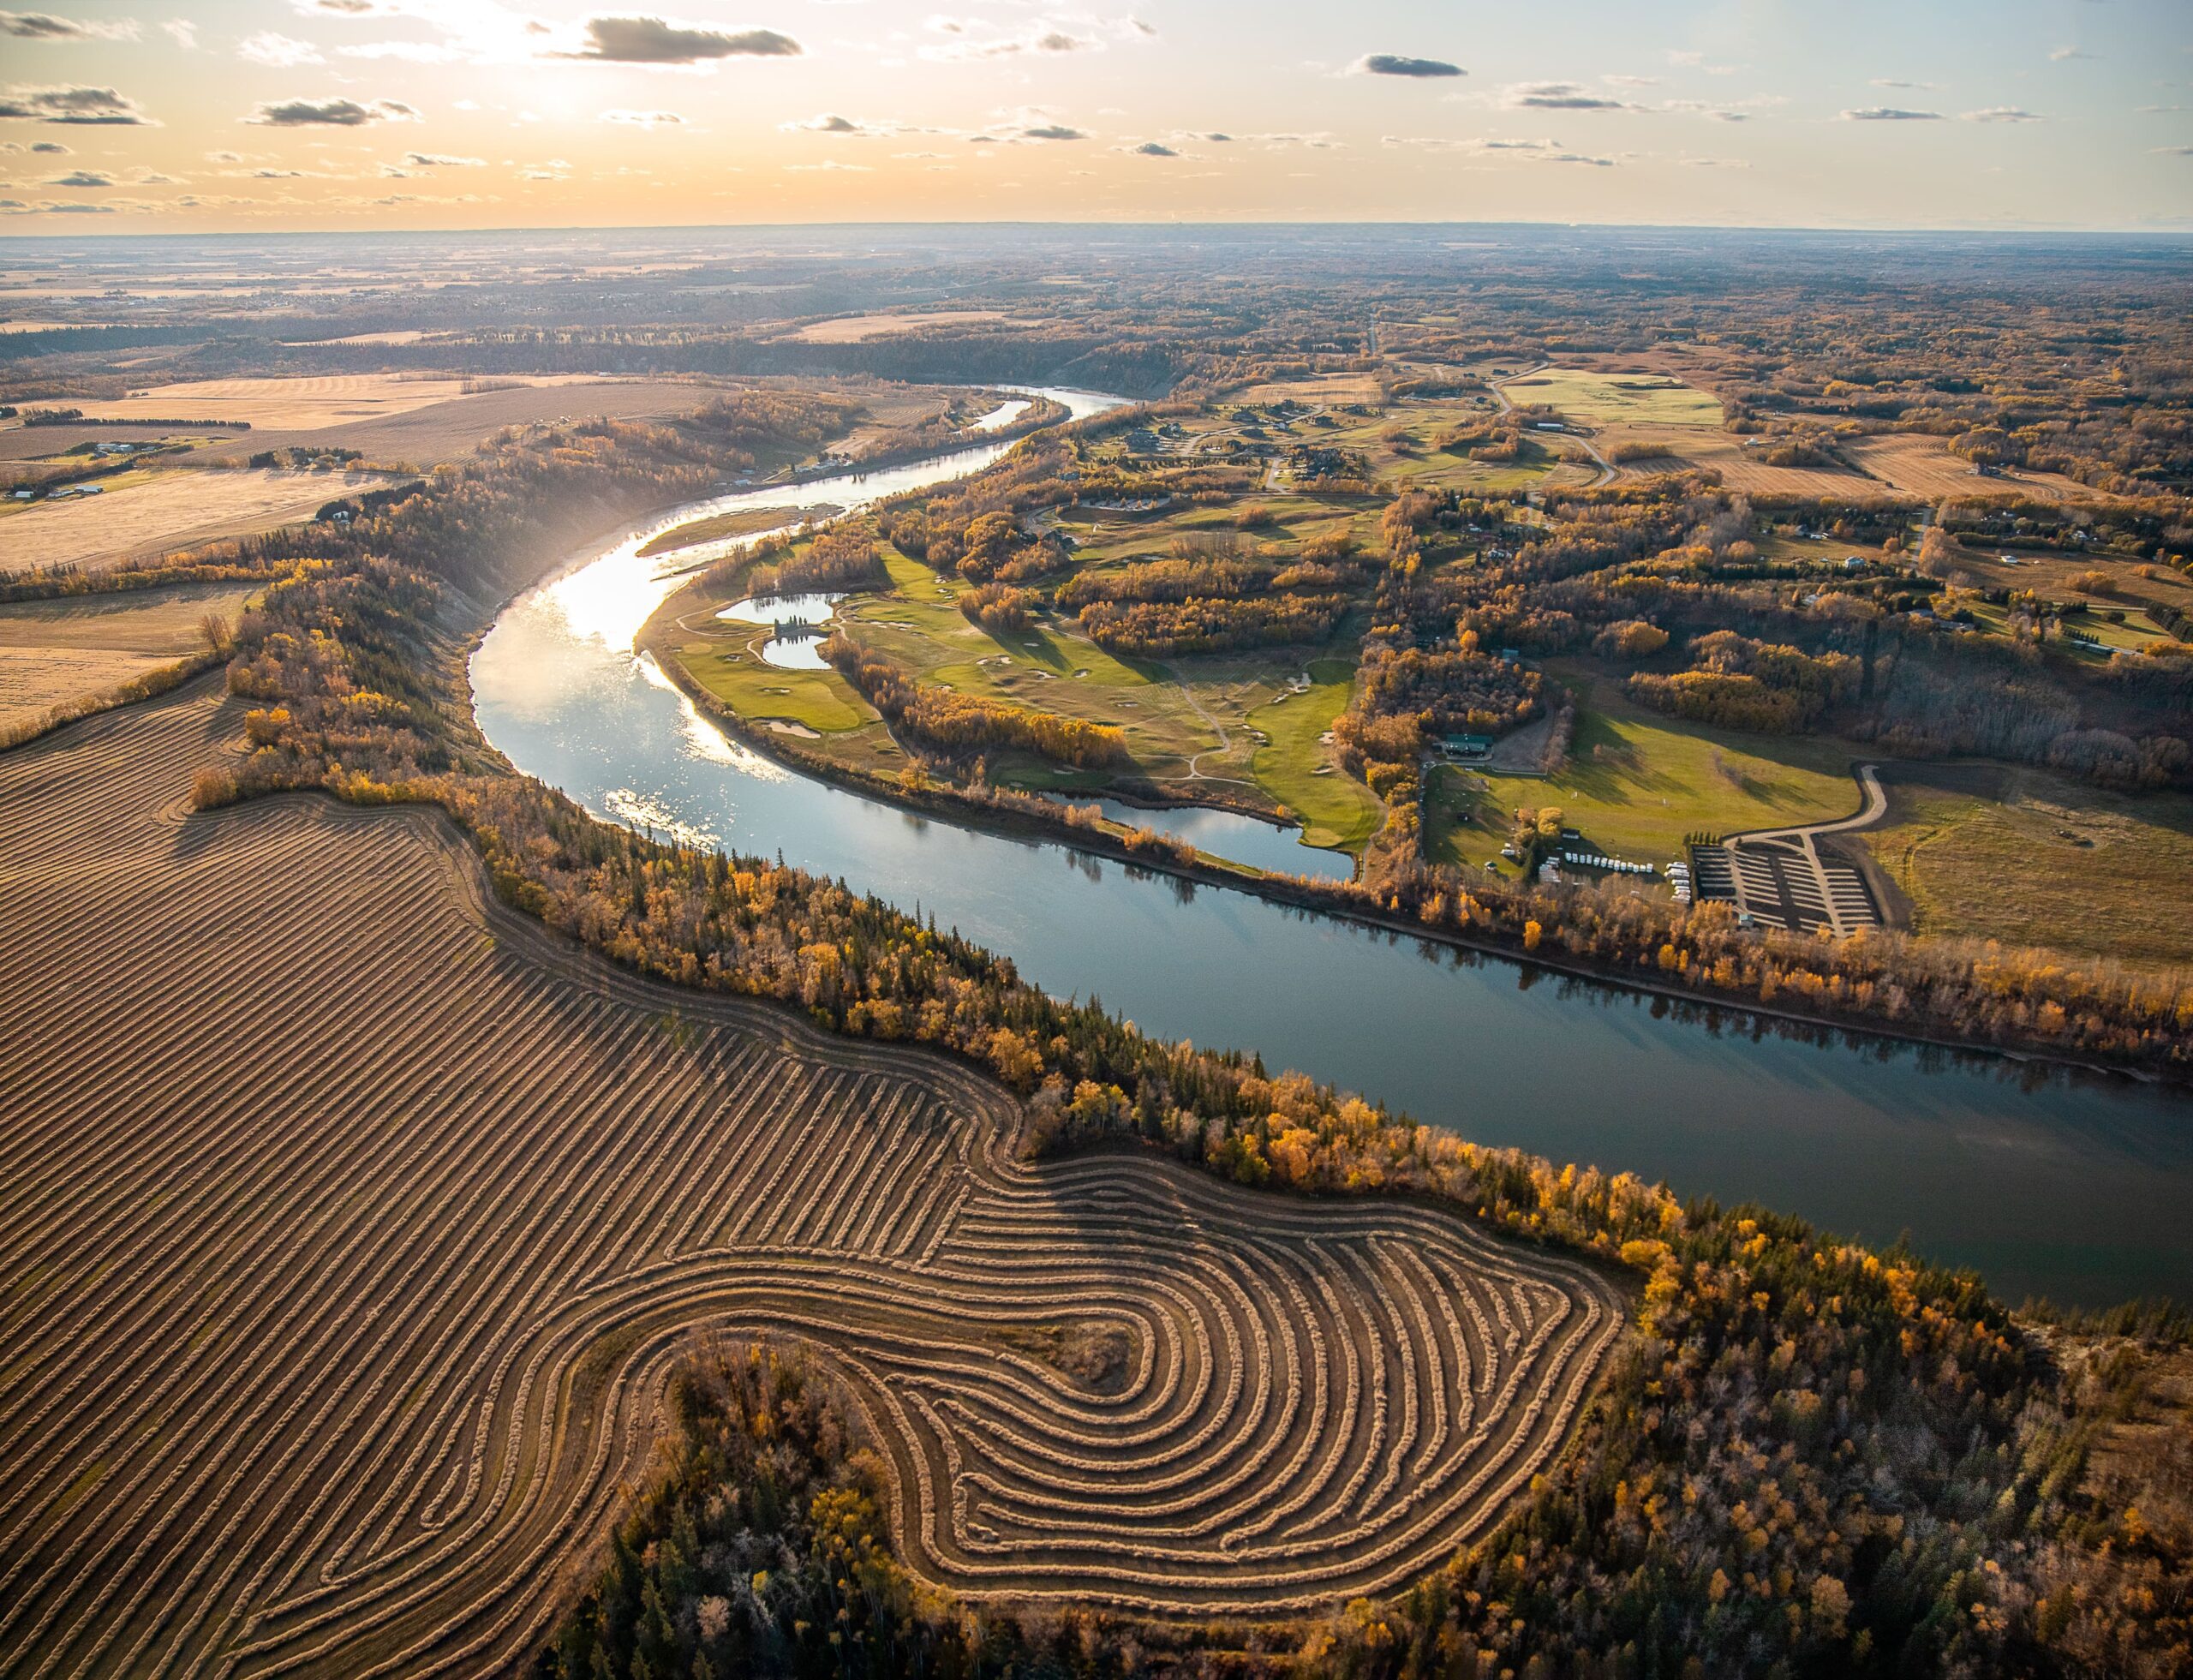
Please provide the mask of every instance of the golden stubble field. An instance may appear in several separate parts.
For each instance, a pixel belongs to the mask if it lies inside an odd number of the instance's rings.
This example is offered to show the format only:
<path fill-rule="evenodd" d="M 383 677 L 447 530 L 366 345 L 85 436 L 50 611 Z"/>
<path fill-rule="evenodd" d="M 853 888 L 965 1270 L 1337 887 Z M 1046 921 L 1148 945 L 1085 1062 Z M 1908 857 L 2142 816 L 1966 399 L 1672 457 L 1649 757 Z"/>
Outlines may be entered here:
<path fill-rule="evenodd" d="M 315 430 L 400 415 L 484 393 L 460 376 L 397 373 L 375 373 L 296 377 L 239 378 L 158 386 L 117 400 L 74 404 L 93 418 L 137 421 L 188 420 L 245 422 L 254 428 L 282 431 Z M 495 383 L 531 389 L 599 383 L 594 375 L 527 376 Z"/>
<path fill-rule="evenodd" d="M 569 1596 L 648 1452 L 668 1372 L 694 1334 L 798 1339 L 846 1380 L 884 1468 L 893 1541 L 920 1578 L 975 1596 L 1113 1605 L 1159 1616 L 1271 1616 L 1401 1587 L 1484 1532 L 1564 1440 L 1621 1318 L 1618 1294 L 1598 1274 L 1422 1207 L 1264 1196 L 1149 1156 L 1026 1163 L 1019 1104 L 987 1079 L 925 1053 L 820 1037 L 788 1013 L 642 983 L 499 906 L 469 851 L 422 808 L 363 811 L 301 795 L 197 816 L 186 804 L 193 769 L 233 751 L 238 708 L 203 681 L 171 698 L 78 723 L 0 760 L 0 1649 L 27 1673 L 511 1673 Z"/>
<path fill-rule="evenodd" d="M 24 572 L 36 567 L 77 566 L 88 571 L 105 570 L 133 559 L 177 550 L 306 519 L 329 501 L 401 481 L 377 473 L 176 467 L 147 469 L 111 480 L 100 495 L 35 503 L 0 512 L 0 572 Z"/>
<path fill-rule="evenodd" d="M 232 626 L 253 587 L 242 584 L 189 587 L 0 605 L 0 738 L 53 710 L 108 693 L 129 681 L 209 647 L 203 625 L 211 615 Z"/>

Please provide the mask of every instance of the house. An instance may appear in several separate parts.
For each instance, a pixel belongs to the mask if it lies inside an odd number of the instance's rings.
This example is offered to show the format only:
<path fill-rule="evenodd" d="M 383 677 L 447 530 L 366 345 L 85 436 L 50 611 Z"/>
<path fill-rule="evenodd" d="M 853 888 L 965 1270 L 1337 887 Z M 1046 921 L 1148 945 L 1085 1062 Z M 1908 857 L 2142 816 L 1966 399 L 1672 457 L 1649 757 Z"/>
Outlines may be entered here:
<path fill-rule="evenodd" d="M 1449 734 L 1442 738 L 1438 750 L 1448 762 L 1462 762 L 1483 759 L 1488 756 L 1491 744 L 1491 738 L 1472 734 Z"/>

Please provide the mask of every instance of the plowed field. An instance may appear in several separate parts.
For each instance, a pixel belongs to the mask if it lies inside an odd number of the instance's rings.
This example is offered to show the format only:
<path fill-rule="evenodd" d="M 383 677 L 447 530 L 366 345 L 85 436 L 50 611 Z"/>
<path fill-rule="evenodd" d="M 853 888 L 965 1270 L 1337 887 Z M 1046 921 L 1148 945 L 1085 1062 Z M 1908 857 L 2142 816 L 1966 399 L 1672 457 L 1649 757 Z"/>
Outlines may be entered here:
<path fill-rule="evenodd" d="M 633 980 L 492 901 L 470 854 L 422 810 L 357 811 L 310 796 L 189 814 L 191 771 L 231 750 L 237 710 L 203 682 L 168 700 L 77 723 L 0 762 L 0 1665 L 9 1674 L 510 1673 L 586 1565 L 654 1432 L 666 1372 L 696 1329 L 803 1339 L 849 1380 L 888 1466 L 893 1537 L 917 1574 L 965 1593 L 1262 1616 L 1401 1584 L 1479 1534 L 1558 1445 L 1618 1322 L 1616 1296 L 1595 1274 L 1420 1208 L 1264 1197 L 1147 1157 L 1025 1163 L 1018 1103 L 989 1080 L 928 1055 L 823 1037 L 777 1011 Z"/>

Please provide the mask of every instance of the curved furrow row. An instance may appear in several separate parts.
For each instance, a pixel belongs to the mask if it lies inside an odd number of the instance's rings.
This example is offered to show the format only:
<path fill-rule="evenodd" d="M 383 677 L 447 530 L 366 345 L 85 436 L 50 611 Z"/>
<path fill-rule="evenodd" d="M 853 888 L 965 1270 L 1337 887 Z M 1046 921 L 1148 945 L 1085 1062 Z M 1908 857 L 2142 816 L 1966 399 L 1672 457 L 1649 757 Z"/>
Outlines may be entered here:
<path fill-rule="evenodd" d="M 794 1342 L 837 1374 L 874 1438 L 893 1535 L 910 1569 L 966 1595 L 1106 1603 L 1150 1616 L 1282 1615 L 1402 1584 L 1483 1531 L 1563 1440 L 1620 1320 L 1617 1296 L 1595 1273 L 1419 1206 L 1275 1199 L 1138 1155 L 1027 1165 L 1019 1105 L 971 1069 L 888 1045 L 830 1039 L 763 1005 L 669 992 L 607 966 L 491 900 L 469 853 L 426 810 L 359 811 L 299 795 L 199 817 L 182 809 L 192 770 L 232 750 L 236 712 L 210 685 L 61 730 L 0 763 L 0 1675 L 505 1672 L 541 1635 L 651 1449 L 670 1372 L 696 1332 Z"/>

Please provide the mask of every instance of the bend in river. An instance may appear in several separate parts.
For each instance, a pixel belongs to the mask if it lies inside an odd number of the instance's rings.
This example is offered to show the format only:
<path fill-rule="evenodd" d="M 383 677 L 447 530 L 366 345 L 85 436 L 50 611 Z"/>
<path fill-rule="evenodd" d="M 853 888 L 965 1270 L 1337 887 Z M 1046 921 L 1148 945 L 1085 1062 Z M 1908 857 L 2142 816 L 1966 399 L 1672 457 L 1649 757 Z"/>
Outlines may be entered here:
<path fill-rule="evenodd" d="M 607 818 L 789 862 L 924 912 L 1013 959 L 1026 977 L 1057 994 L 1100 997 L 1156 1036 L 1250 1049 L 1485 1142 L 1665 1180 L 1682 1193 L 1760 1202 L 1878 1243 L 1907 1232 L 1927 1257 L 1979 1266 L 1998 1293 L 2101 1304 L 2140 1293 L 2193 1294 L 2193 1107 L 2180 1093 L 2122 1080 L 1858 1036 L 1790 1031 L 1736 1011 L 1693 1007 L 1294 911 L 1232 890 L 1198 888 L 1045 842 L 1005 838 L 903 812 L 790 770 L 725 738 L 631 644 L 647 616 L 709 548 L 642 560 L 636 551 L 661 529 L 713 513 L 774 505 L 792 493 L 780 486 L 685 506 L 600 550 L 509 605 L 475 655 L 471 675 L 481 727 L 510 760 Z M 808 481 L 797 495 L 850 506 L 980 469 L 1008 446 L 992 443 L 884 471 Z M 1049 390 L 1078 417 L 1114 405 L 1112 398 Z"/>

